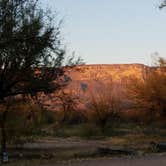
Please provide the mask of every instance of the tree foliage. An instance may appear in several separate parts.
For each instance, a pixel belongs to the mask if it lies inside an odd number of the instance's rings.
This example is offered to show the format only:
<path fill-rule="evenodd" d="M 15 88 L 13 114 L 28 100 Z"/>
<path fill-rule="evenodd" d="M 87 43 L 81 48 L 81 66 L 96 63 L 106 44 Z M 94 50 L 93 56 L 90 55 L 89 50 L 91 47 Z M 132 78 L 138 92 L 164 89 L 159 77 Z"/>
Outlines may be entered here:
<path fill-rule="evenodd" d="M 58 84 L 51 82 L 56 79 L 63 74 L 63 70 L 59 68 L 62 64 L 64 57 L 64 50 L 61 48 L 60 31 L 59 23 L 56 27 L 53 23 L 51 15 L 41 9 L 38 4 L 38 0 L 1 0 L 0 3 L 0 96 L 1 102 L 6 97 L 19 94 L 32 94 L 41 91 L 48 92 L 57 88 Z"/>
<path fill-rule="evenodd" d="M 53 15 L 49 12 L 42 9 L 39 4 L 39 0 L 1 0 L 0 3 L 0 103 L 5 105 L 6 109 L 0 110 L 0 115 L 1 135 L 2 137 L 1 142 L 2 162 L 4 157 L 6 154 L 6 130 L 5 132 L 7 117 L 7 113 L 9 110 L 7 106 L 8 99 L 13 96 L 15 97 L 18 95 L 23 97 L 27 95 L 37 96 L 38 92 L 50 93 L 61 88 L 62 86 L 66 85 L 66 81 L 61 77 L 64 76 L 64 70 L 62 66 L 64 62 L 65 52 L 62 46 L 60 34 L 60 22 L 55 26 L 55 21 Z"/>
<path fill-rule="evenodd" d="M 164 114 L 165 116 L 166 112 L 166 66 L 163 64 L 166 64 L 164 58 L 158 58 L 160 59 L 155 63 L 159 65 L 155 67 L 152 67 L 144 80 L 142 78 L 142 80 L 134 78 L 131 79 L 127 90 L 128 98 L 132 101 L 133 101 L 136 108 L 142 108 L 142 109 L 147 111 L 151 111 L 154 113 L 158 113 L 162 115 Z"/>

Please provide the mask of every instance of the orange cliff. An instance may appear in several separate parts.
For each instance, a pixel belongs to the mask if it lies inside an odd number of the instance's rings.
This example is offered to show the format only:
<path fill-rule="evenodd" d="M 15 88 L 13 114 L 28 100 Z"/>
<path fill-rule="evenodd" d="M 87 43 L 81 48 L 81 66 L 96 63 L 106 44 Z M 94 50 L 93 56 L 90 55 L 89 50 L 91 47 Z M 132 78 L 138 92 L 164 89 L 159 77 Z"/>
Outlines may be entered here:
<path fill-rule="evenodd" d="M 112 64 L 104 65 L 101 64 L 97 65 L 82 65 L 71 68 L 67 68 L 66 70 L 66 74 L 70 76 L 73 81 L 79 81 L 98 80 L 104 80 L 110 78 L 114 80 L 115 81 L 119 81 L 124 78 L 132 77 L 133 76 L 138 78 L 142 78 L 144 79 L 150 70 L 151 67 L 145 66 L 147 65 L 137 64 Z"/>
<path fill-rule="evenodd" d="M 100 90 L 104 87 L 103 85 L 110 83 L 110 81 L 119 86 L 116 89 L 116 93 L 120 92 L 123 85 L 124 84 L 129 80 L 129 78 L 135 77 L 139 79 L 143 79 L 144 80 L 153 67 L 151 67 L 141 64 L 114 64 L 102 65 L 98 64 L 100 65 L 83 65 L 72 67 L 66 67 L 65 72 L 66 76 L 71 80 L 67 87 L 66 86 L 65 91 L 73 94 L 70 95 L 74 95 L 79 96 L 82 101 L 84 100 L 88 100 L 88 98 L 89 94 L 93 91 Z M 41 102 L 45 105 L 47 109 L 54 110 L 56 110 L 57 106 L 57 101 L 56 97 L 57 93 L 55 91 L 55 93 L 48 96 L 42 95 L 41 100 Z"/>

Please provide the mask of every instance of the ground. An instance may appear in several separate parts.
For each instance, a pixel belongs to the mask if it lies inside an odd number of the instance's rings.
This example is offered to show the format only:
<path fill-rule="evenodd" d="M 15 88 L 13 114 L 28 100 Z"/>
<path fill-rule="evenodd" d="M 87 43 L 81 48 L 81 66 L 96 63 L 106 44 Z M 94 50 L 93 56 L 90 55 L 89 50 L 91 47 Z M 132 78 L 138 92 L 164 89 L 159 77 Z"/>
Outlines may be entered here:
<path fill-rule="evenodd" d="M 64 163 L 60 164 L 44 165 L 42 166 L 158 166 L 165 166 L 166 164 L 166 155 L 160 155 L 162 156 L 156 155 L 158 156 L 151 155 L 153 156 L 148 156 L 132 158 L 116 158 L 110 159 L 112 158 L 102 159 L 84 160 L 83 161 L 73 162 Z"/>
<path fill-rule="evenodd" d="M 31 166 L 29 165 L 38 166 L 158 166 L 165 166 L 166 164 L 166 154 L 154 154 L 152 155 L 131 157 L 112 158 L 98 158 L 94 159 L 72 160 L 58 162 L 50 161 L 30 161 L 32 160 L 27 161 L 14 163 L 6 164 L 6 166 Z"/>
<path fill-rule="evenodd" d="M 22 145 L 16 146 L 16 144 L 8 145 L 9 163 L 5 166 L 31 166 L 29 165 L 38 166 L 92 166 L 90 165 L 103 166 L 111 165 L 118 166 L 145 166 L 152 165 L 166 166 L 166 153 L 159 153 L 152 147 L 151 141 L 158 143 L 161 142 L 166 142 L 166 131 L 165 127 L 159 127 L 139 125 L 128 124 L 126 125 L 116 126 L 108 131 L 106 131 L 106 135 L 101 135 L 96 132 L 95 128 L 88 128 L 84 126 L 86 125 L 69 126 L 62 128 L 57 134 L 59 135 L 49 135 L 47 132 L 47 136 L 42 136 L 35 138 L 35 142 L 29 142 Z M 101 151 L 101 148 L 107 148 L 112 149 L 105 152 Z M 120 149 L 120 151 L 116 152 Z"/>

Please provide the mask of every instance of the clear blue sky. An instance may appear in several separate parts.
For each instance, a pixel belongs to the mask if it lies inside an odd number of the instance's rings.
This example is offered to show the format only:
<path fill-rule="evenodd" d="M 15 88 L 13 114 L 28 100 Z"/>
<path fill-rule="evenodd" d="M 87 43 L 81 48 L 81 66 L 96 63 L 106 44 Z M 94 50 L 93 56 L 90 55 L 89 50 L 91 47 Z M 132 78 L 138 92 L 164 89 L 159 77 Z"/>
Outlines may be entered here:
<path fill-rule="evenodd" d="M 161 56 L 166 57 L 166 8 L 162 10 L 157 9 L 159 4 L 160 4 L 160 0 L 43 0 L 44 5 L 58 11 L 60 17 L 64 18 L 62 33 L 63 35 L 64 41 L 67 45 L 69 51 L 76 51 L 76 54 L 80 56 L 89 64 L 95 64 L 126 63 L 142 63 L 150 65 L 151 63 L 151 56 L 154 52 L 158 52 Z"/>

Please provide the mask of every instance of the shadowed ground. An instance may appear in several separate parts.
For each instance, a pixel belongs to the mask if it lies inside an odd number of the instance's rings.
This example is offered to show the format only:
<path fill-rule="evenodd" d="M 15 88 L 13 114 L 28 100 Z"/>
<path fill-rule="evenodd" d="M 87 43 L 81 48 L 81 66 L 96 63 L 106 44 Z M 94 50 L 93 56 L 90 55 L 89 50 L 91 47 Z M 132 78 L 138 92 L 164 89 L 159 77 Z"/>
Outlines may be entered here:
<path fill-rule="evenodd" d="M 154 155 L 141 157 L 133 158 L 123 158 L 117 159 L 119 158 L 109 159 L 99 159 L 89 160 L 85 160 L 74 162 L 63 163 L 48 165 L 40 165 L 43 166 L 166 166 L 166 154 L 162 155 Z"/>

